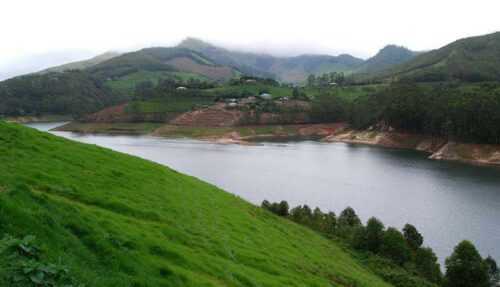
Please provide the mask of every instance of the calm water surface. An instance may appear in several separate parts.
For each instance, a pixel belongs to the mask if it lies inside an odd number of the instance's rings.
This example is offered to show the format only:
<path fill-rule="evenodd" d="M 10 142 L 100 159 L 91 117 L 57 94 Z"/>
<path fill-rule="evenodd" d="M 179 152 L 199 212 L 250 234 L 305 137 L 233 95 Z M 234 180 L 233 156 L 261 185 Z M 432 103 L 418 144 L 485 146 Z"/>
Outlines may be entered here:
<path fill-rule="evenodd" d="M 445 256 L 450 255 L 454 246 L 462 239 L 472 240 L 484 256 L 489 254 L 500 261 L 500 169 L 428 160 L 425 154 L 416 152 L 337 143 L 302 142 L 286 143 L 265 143 L 253 146 L 223 145 L 191 140 L 174 140 L 143 136 L 82 135 L 66 132 L 54 132 L 54 134 L 82 142 L 95 144 L 165 164 L 177 170 L 203 179 L 256 204 L 265 199 L 272 201 L 286 200 L 292 205 L 305 204 L 338 213 L 347 206 L 352 206 L 364 221 L 374 215 L 386 224 L 400 228 L 407 222 L 414 224 L 424 235 L 426 244 L 433 248 L 443 263 Z M 58 124 L 32 124 L 36 129 L 47 130 Z"/>

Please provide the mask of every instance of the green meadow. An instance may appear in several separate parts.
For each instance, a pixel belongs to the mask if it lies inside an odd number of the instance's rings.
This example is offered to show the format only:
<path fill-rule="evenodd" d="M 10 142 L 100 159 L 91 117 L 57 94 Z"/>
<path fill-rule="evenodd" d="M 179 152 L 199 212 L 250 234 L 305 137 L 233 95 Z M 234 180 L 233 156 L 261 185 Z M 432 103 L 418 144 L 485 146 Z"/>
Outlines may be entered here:
<path fill-rule="evenodd" d="M 390 286 L 365 268 L 339 244 L 313 231 L 270 213 L 214 186 L 155 163 L 95 146 L 78 143 L 22 126 L 0 122 L 0 237 L 8 235 L 18 238 L 35 235 L 34 244 L 40 247 L 34 260 L 46 264 L 59 264 L 79 285 L 72 286 Z M 21 280 L 42 280 L 38 277 L 23 278 L 27 274 L 16 262 L 20 257 L 2 256 L 0 260 L 0 286 L 33 286 Z M 22 254 L 31 254 L 32 249 L 19 242 Z M 50 275 L 50 267 L 39 272 Z"/>

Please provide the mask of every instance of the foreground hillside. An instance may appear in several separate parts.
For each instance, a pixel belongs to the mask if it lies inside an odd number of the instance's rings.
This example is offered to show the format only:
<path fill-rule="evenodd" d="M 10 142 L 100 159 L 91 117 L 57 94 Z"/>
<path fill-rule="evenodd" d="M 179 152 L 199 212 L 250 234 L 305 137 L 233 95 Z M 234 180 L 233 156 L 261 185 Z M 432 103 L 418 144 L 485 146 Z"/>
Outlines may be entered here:
<path fill-rule="evenodd" d="M 66 266 L 75 280 L 88 286 L 389 286 L 357 264 L 353 258 L 334 243 L 309 230 L 275 216 L 215 187 L 191 177 L 180 174 L 163 166 L 94 146 L 76 143 L 28 128 L 0 122 L 0 194 L 0 236 L 7 234 L 20 238 L 30 234 L 36 236 L 42 255 L 38 259 L 44 262 L 55 262 Z M 0 286 L 12 286 L 13 270 L 4 267 L 15 264 L 10 257 L 2 256 L 0 260 Z"/>

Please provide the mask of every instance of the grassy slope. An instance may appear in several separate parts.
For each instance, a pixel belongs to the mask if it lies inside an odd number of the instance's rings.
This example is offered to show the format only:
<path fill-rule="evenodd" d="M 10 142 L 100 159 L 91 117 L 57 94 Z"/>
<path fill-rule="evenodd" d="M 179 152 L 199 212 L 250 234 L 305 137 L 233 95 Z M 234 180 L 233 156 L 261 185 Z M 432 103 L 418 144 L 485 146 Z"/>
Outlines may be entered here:
<path fill-rule="evenodd" d="M 77 143 L 16 125 L 0 122 L 0 232 L 19 236 L 33 233 L 42 244 L 48 261 L 60 260 L 69 266 L 73 275 L 90 286 L 337 286 L 352 286 L 346 282 L 356 281 L 357 286 L 388 286 L 356 263 L 349 255 L 332 242 L 307 229 L 277 217 L 215 187 L 157 164 L 94 146 Z M 0 275 L 6 271 L 0 268 Z"/>

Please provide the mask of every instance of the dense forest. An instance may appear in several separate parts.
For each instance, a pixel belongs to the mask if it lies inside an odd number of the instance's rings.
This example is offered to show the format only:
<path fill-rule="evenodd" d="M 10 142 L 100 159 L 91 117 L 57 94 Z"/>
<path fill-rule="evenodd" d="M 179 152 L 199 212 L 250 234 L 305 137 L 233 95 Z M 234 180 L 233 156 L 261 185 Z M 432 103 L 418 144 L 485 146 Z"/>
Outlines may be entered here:
<path fill-rule="evenodd" d="M 490 82 L 475 84 L 468 84 L 451 82 L 427 84 L 423 84 L 399 82 L 391 84 L 380 91 L 371 93 L 349 100 L 342 96 L 342 88 L 325 90 L 318 98 L 313 108 L 314 118 L 318 121 L 349 121 L 355 129 L 364 129 L 372 127 L 391 127 L 397 130 L 445 137 L 450 139 L 471 142 L 496 144 L 500 142 L 500 128 L 498 124 L 500 120 L 500 83 Z"/>
<path fill-rule="evenodd" d="M 35 74 L 14 78 L 0 83 L 0 115 L 17 116 L 51 114 L 72 115 L 76 117 L 95 111 L 124 100 L 123 98 L 113 93 L 98 80 L 83 71 L 67 71 L 62 73 Z"/>

